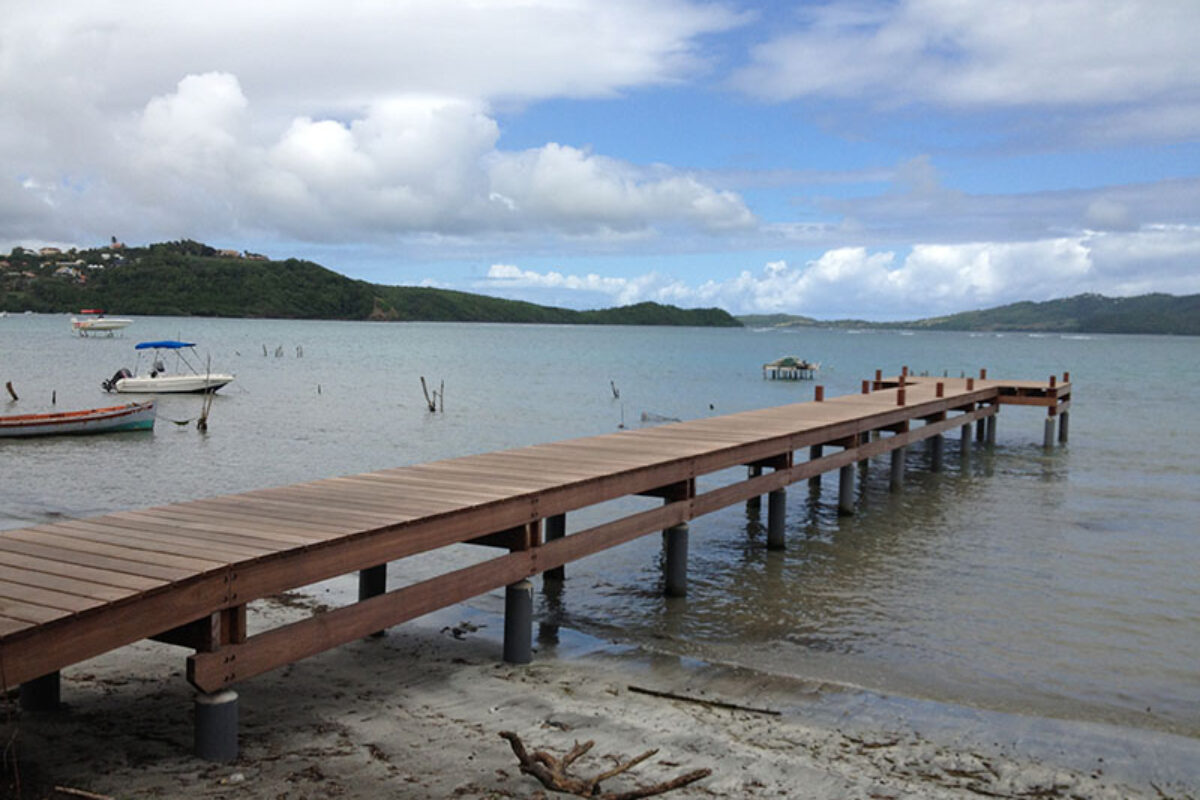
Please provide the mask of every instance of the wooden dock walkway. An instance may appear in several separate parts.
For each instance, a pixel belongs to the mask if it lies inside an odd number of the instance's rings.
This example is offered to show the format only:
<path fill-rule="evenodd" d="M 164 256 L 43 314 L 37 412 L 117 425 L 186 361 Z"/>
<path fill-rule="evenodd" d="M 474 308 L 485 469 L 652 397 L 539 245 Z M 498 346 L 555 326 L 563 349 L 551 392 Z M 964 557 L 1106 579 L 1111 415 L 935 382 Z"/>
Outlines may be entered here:
<path fill-rule="evenodd" d="M 1048 412 L 1044 443 L 1052 445 L 1054 424 L 1065 442 L 1070 379 L 1039 381 L 916 378 L 905 374 L 885 379 L 879 373 L 856 394 L 815 401 L 466 457 L 0 532 L 0 689 L 27 689 L 29 706 L 57 702 L 59 670 L 148 637 L 188 647 L 187 676 L 196 688 L 213 696 L 240 681 L 495 589 L 507 587 L 505 659 L 528 662 L 532 593 L 527 578 L 543 573 L 552 578 L 568 563 L 650 533 L 668 531 L 666 591 L 681 595 L 686 589 L 686 521 L 760 495 L 769 495 L 768 544 L 783 547 L 783 492 L 787 485 L 839 469 L 839 506 L 851 511 L 854 463 L 930 439 L 935 470 L 940 466 L 943 433 L 960 428 L 964 455 L 971 440 L 994 441 L 995 413 L 1005 404 L 1045 406 Z M 247 605 L 276 594 L 355 571 L 360 575 L 360 601 L 275 629 L 247 635 Z M 389 592 L 385 584 L 387 563 L 463 542 L 500 547 L 497 556 Z M 566 535 L 565 514 L 632 494 L 663 498 L 663 505 Z M 697 480 L 744 464 L 747 475 L 697 490 Z M 230 743 L 202 744 L 198 714 L 197 753 L 227 761 Z"/>

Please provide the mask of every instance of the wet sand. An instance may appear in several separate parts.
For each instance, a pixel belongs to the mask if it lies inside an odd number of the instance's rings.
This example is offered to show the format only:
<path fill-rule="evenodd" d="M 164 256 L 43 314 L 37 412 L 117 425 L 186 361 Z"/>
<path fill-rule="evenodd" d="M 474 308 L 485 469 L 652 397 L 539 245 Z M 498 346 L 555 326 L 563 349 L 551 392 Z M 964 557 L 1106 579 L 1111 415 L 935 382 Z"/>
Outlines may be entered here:
<path fill-rule="evenodd" d="M 522 774 L 502 731 L 515 731 L 528 747 L 562 755 L 577 742 L 592 740 L 596 746 L 572 770 L 581 776 L 596 774 L 652 748 L 658 753 L 623 776 L 604 782 L 604 792 L 626 791 L 705 767 L 713 774 L 666 797 L 907 798 L 1041 797 L 1046 798 L 1184 798 L 1196 796 L 1196 783 L 1174 757 L 1163 772 L 1141 762 L 1145 748 L 1128 749 L 1098 736 L 1101 745 L 1063 739 L 1044 725 L 1015 726 L 1002 738 L 987 731 L 967 736 L 962 725 L 913 728 L 866 694 L 595 642 L 567 631 L 542 636 L 531 666 L 500 664 L 502 619 L 470 608 L 456 607 L 238 685 L 240 700 L 240 758 L 232 764 L 213 764 L 192 757 L 192 692 L 183 675 L 186 650 L 147 642 L 122 649 L 63 671 L 61 712 L 22 715 L 11 701 L 4 708 L 3 798 L 68 798 L 53 787 L 66 787 L 114 798 L 221 798 L 255 800 L 318 798 L 527 798 L 545 792 L 533 777 Z M 255 610 L 261 621 L 297 619 L 317 597 L 295 593 Z M 637 689 L 675 694 L 689 699 L 664 698 Z"/>

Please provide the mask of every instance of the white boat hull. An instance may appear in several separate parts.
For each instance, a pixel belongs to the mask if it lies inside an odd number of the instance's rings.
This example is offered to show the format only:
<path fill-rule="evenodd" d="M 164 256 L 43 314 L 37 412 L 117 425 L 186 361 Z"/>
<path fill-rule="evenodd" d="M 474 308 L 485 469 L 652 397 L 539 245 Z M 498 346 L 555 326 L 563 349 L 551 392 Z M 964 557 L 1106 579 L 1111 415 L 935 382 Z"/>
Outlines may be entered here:
<path fill-rule="evenodd" d="M 155 417 L 155 400 L 103 408 L 65 412 L 18 415 L 0 417 L 0 438 L 6 438 L 69 434 L 73 435 L 153 429 Z"/>
<path fill-rule="evenodd" d="M 114 390 L 121 393 L 204 393 L 215 392 L 235 379 L 233 375 L 215 373 L 206 375 L 173 374 L 150 377 L 127 377 L 116 380 L 113 385 Z"/>
<path fill-rule="evenodd" d="M 71 319 L 72 328 L 78 332 L 81 336 L 85 336 L 89 333 L 105 332 L 110 333 L 124 328 L 132 323 L 132 319 L 101 317 L 97 318 Z"/>

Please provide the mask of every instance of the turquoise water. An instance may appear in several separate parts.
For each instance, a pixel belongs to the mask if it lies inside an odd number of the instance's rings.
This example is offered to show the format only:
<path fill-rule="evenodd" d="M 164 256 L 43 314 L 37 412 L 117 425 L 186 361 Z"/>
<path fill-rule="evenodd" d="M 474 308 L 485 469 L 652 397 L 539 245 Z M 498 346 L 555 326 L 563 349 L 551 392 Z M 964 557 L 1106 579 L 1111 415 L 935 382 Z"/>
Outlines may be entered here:
<path fill-rule="evenodd" d="M 137 340 L 180 337 L 200 343 L 214 370 L 233 371 L 238 379 L 215 397 L 207 435 L 171 420 L 194 420 L 202 402 L 198 397 L 164 397 L 153 433 L 1 443 L 0 527 L 11 527 L 612 431 L 643 425 L 642 417 L 687 419 L 811 399 L 814 383 L 763 381 L 761 364 L 789 353 L 822 362 L 818 380 L 829 396 L 853 392 L 877 369 L 958 376 L 987 368 L 992 377 L 1043 379 L 1069 370 L 1074 386 L 1070 444 L 1047 452 L 1041 447 L 1044 410 L 1004 407 L 994 451 L 976 450 L 964 468 L 951 438 L 944 473 L 926 470 L 927 453 L 914 448 L 904 491 L 888 492 L 886 458 L 868 466 L 856 516 L 837 518 L 832 475 L 817 496 L 801 483 L 789 491 L 787 551 L 767 552 L 762 518 L 740 505 L 692 522 L 690 596 L 678 602 L 661 598 L 657 536 L 569 565 L 566 592 L 554 603 L 543 597 L 538 613 L 597 636 L 688 656 L 941 704 L 1200 738 L 1200 594 L 1197 590 L 1200 475 L 1193 399 L 1200 396 L 1200 338 L 988 335 L 937 333 L 727 330 L 140 318 L 118 338 L 73 338 L 66 315 L 0 318 L 0 382 L 12 381 L 21 402 L 5 402 L 10 413 L 90 407 L 119 400 L 99 387 L 118 367 L 132 366 Z M 445 413 L 428 414 L 419 380 L 445 386 Z M 587 525 L 599 512 L 572 514 L 571 527 Z"/>

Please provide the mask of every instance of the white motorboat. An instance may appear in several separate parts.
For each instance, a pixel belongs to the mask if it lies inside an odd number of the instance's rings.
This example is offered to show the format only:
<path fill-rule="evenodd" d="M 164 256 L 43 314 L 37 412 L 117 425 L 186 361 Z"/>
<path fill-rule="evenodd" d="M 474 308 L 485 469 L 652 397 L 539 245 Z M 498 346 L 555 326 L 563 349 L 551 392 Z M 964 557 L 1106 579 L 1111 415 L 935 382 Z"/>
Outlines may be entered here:
<path fill-rule="evenodd" d="M 97 309 L 83 309 L 81 313 L 89 315 L 82 318 L 71 317 L 72 329 L 81 335 L 86 337 L 90 333 L 106 333 L 111 337 L 114 331 L 122 329 L 133 323 L 132 319 L 104 316 L 104 311 Z"/>
<path fill-rule="evenodd" d="M 172 340 L 140 342 L 134 348 L 139 351 L 139 363 L 133 372 L 123 368 L 101 384 L 106 391 L 124 393 L 213 393 L 234 380 L 234 375 L 198 369 L 184 354 L 196 344 Z M 143 375 L 137 371 L 145 351 L 153 351 L 147 373 Z M 174 371 L 169 371 L 163 359 L 173 357 Z"/>

